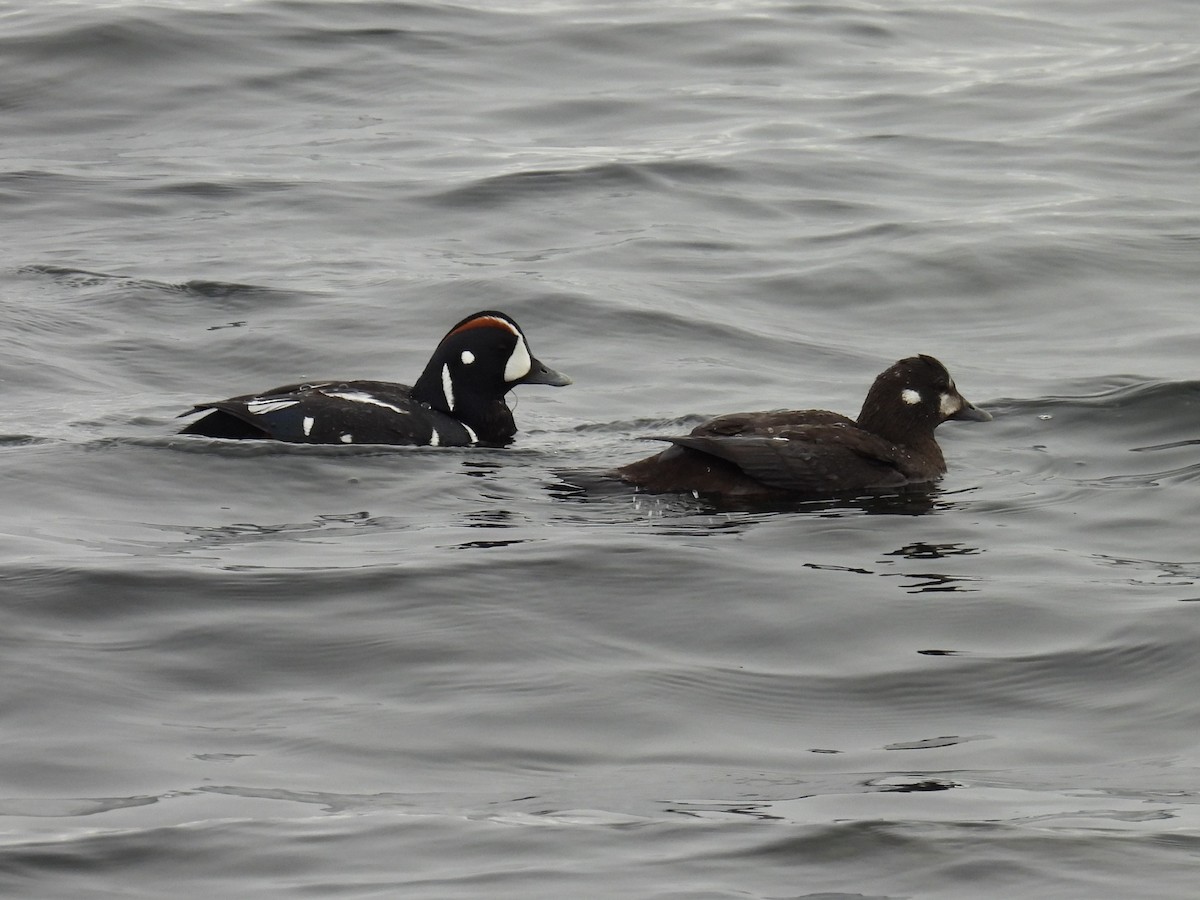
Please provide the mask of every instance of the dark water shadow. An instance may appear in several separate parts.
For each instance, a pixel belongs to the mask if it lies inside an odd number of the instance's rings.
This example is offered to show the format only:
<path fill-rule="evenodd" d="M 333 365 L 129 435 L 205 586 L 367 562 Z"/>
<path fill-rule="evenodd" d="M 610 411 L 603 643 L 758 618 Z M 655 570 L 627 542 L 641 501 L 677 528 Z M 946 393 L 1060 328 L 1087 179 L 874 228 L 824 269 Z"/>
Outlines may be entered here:
<path fill-rule="evenodd" d="M 148 294 L 179 295 L 216 300 L 243 298 L 257 302 L 266 299 L 289 299 L 303 292 L 281 291 L 254 284 L 197 279 L 174 283 L 55 265 L 33 264 L 17 268 L 18 274 L 49 279 L 65 286 L 83 289 L 100 287 L 119 290 L 124 294 L 144 297 Z"/>
<path fill-rule="evenodd" d="M 36 436 L 25 434 L 0 434 L 0 448 L 19 447 L 34 445 L 41 445 L 52 443 L 50 438 Z"/>
<path fill-rule="evenodd" d="M 917 541 L 885 553 L 871 565 L 851 566 L 810 562 L 800 563 L 800 567 L 820 571 L 833 572 L 901 580 L 898 586 L 907 594 L 958 594 L 979 592 L 979 576 L 931 570 L 925 563 L 979 555 L 985 549 L 959 542 L 937 544 Z M 955 650 L 918 650 L 923 655 L 957 655 Z M 921 567 L 917 568 L 904 563 L 922 563 Z M 891 567 L 903 565 L 903 569 Z"/>
<path fill-rule="evenodd" d="M 383 444 L 309 444 L 270 440 L 212 438 L 173 432 L 164 436 L 144 437 L 118 436 L 89 440 L 88 445 L 98 449 L 128 446 L 151 448 L 233 459 L 264 457 L 296 457 L 321 459 L 408 458 L 427 460 L 443 458 L 471 469 L 479 469 L 478 477 L 503 469 L 502 457 L 527 460 L 545 455 L 536 449 L 473 447 L 437 447 Z M 180 424 L 168 419 L 174 428 Z M 463 461 L 468 454 L 472 459 Z M 494 455 L 496 462 L 489 461 Z"/>
<path fill-rule="evenodd" d="M 547 486 L 547 491 L 553 499 L 561 502 L 583 504 L 628 504 L 630 497 L 660 503 L 663 511 L 681 514 L 751 513 L 755 514 L 790 513 L 833 517 L 850 514 L 897 516 L 920 516 L 951 509 L 956 506 L 951 494 L 934 485 L 917 485 L 876 494 L 852 493 L 817 498 L 784 494 L 766 499 L 734 499 L 694 492 L 690 494 L 658 494 L 641 491 L 600 470 L 559 470 L 555 473 L 560 480 Z"/>

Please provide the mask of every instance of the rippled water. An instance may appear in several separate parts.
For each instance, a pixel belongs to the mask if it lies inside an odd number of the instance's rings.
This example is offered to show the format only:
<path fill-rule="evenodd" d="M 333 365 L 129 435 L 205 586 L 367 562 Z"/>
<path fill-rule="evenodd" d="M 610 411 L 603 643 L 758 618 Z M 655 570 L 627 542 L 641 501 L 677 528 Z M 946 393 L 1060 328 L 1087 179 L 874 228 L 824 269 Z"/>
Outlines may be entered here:
<path fill-rule="evenodd" d="M 1200 840 L 1198 725 L 1200 381 L 1196 378 L 1200 36 L 1191 2 L 813 3 L 191 3 L 0 4 L 0 234 L 0 725 L 0 889 L 9 897 L 548 897 L 742 898 L 1193 897 Z M 941 428 L 950 474 L 926 497 L 723 512 L 686 498 L 632 496 L 599 473 L 653 451 L 646 437 L 689 427 L 706 414 L 815 405 L 853 414 L 876 373 L 914 351 L 936 354 L 995 422 Z M 414 379 L 447 326 L 483 307 L 514 314 L 539 357 L 576 378 L 574 387 L 517 391 L 518 443 L 503 451 L 242 444 L 176 436 L 178 414 L 195 402 L 313 377 Z"/>

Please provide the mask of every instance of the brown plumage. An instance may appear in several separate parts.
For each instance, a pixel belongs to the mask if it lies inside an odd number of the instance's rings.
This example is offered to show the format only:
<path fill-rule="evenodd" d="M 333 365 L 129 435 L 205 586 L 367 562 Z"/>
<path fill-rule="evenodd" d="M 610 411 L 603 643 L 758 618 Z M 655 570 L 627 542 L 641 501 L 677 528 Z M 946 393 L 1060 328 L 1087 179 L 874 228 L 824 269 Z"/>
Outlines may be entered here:
<path fill-rule="evenodd" d="M 733 500 L 767 499 L 780 496 L 823 497 L 884 491 L 906 485 L 932 482 L 946 471 L 944 457 L 933 435 L 937 426 L 948 419 L 988 420 L 990 415 L 972 405 L 959 393 L 945 367 L 933 357 L 922 355 L 900 360 L 878 376 L 869 391 L 857 421 L 827 410 L 782 410 L 726 414 L 701 424 L 685 437 L 656 437 L 673 445 L 655 455 L 617 469 L 613 475 L 650 493 L 685 492 Z"/>

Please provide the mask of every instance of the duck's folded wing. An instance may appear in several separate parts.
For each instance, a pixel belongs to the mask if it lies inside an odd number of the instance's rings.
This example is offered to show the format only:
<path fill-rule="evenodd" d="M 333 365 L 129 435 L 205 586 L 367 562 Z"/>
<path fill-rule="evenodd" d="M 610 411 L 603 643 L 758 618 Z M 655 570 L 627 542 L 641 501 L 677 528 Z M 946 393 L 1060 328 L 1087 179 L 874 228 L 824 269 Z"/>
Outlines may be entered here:
<path fill-rule="evenodd" d="M 288 438 L 280 437 L 276 432 L 281 427 L 286 434 L 295 416 L 275 416 L 270 414 L 293 408 L 314 390 L 326 386 L 325 382 L 286 384 L 255 394 L 241 395 L 224 400 L 199 403 L 177 416 L 182 418 L 205 412 L 210 413 L 187 426 L 180 433 L 227 438 L 272 438 L 280 440 L 303 441 L 304 437 Z"/>
<path fill-rule="evenodd" d="M 443 425 L 435 426 L 430 415 L 414 415 L 414 400 L 366 388 L 362 383 L 324 383 L 288 386 L 257 395 L 249 395 L 206 404 L 197 408 L 213 411 L 188 427 L 184 432 L 219 437 L 265 437 L 285 442 L 332 444 L 421 444 L 462 445 L 471 443 L 471 437 L 462 425 L 446 417 Z"/>
<path fill-rule="evenodd" d="M 721 459 L 737 467 L 752 478 L 772 488 L 799 494 L 821 495 L 843 490 L 852 491 L 897 487 L 909 481 L 895 461 L 890 444 L 873 436 L 850 433 L 836 426 L 817 426 L 782 436 L 718 436 L 696 435 L 662 438 L 676 445 Z"/>

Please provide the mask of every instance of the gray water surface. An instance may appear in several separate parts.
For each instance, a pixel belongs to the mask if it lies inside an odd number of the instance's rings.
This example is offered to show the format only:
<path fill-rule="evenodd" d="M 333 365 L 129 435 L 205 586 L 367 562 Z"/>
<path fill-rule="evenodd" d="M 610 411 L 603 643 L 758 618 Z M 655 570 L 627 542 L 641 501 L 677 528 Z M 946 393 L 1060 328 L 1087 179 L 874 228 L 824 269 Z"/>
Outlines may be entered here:
<path fill-rule="evenodd" d="M 0 734 L 0 891 L 11 897 L 798 898 L 1193 898 L 1200 855 L 1200 546 L 1200 383 L 1196 374 L 1200 32 L 1192 2 L 804 3 L 467 3 L 170 2 L 0 4 Z M 855 414 L 873 377 L 899 356 L 933 353 L 995 421 L 940 429 L 950 473 L 921 503 L 814 503 L 743 512 L 603 487 L 600 472 L 654 451 L 648 439 L 726 411 L 813 406 Z M 176 415 L 197 402 L 318 377 L 413 381 L 448 326 L 485 307 L 515 315 L 538 357 L 576 378 L 569 389 L 518 388 L 518 442 L 504 451 L 248 444 L 178 436 Z"/>

